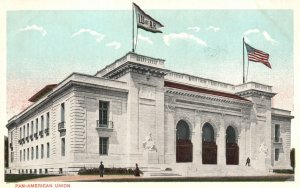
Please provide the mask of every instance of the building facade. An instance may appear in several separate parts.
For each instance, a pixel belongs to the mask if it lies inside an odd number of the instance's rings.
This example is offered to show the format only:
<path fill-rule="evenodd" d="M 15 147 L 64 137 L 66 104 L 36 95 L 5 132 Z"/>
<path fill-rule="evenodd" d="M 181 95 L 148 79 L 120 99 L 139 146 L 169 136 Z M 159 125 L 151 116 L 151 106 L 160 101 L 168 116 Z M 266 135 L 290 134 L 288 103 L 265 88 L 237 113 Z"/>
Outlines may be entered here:
<path fill-rule="evenodd" d="M 97 167 L 100 161 L 104 162 L 106 167 L 133 167 L 137 162 L 142 167 L 150 166 L 155 167 L 178 169 L 185 169 L 195 175 L 203 173 L 203 168 L 216 174 L 227 173 L 232 170 L 240 173 L 249 171 L 266 173 L 276 169 L 290 169 L 291 116 L 290 111 L 272 108 L 272 99 L 275 95 L 270 86 L 252 82 L 239 85 L 234 85 L 190 75 L 171 71 L 164 68 L 164 60 L 145 56 L 129 52 L 124 56 L 93 75 L 73 73 L 57 85 L 48 85 L 30 99 L 34 103 L 19 114 L 10 119 L 7 125 L 9 141 L 9 173 L 76 173 L 81 167 Z M 248 157 L 251 167 L 245 166 Z"/>

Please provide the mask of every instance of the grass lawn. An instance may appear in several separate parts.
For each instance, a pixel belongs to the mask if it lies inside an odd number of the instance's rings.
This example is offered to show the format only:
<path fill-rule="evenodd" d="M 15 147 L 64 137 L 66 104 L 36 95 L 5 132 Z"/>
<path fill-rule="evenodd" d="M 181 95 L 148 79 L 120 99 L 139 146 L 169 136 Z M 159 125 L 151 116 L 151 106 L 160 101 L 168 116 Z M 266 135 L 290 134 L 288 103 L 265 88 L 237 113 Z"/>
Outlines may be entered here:
<path fill-rule="evenodd" d="M 57 176 L 55 175 L 48 175 L 32 174 L 5 174 L 5 182 L 16 182 L 23 181 L 25 180 L 38 178 L 42 177 Z"/>

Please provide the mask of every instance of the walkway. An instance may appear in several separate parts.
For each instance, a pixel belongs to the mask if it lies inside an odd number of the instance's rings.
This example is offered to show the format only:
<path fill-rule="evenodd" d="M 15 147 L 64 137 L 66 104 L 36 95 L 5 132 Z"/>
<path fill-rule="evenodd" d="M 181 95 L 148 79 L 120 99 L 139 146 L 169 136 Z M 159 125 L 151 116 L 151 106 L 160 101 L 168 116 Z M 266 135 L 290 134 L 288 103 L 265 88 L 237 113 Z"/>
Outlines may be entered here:
<path fill-rule="evenodd" d="M 243 176 L 227 177 L 175 177 L 136 177 L 128 175 L 107 175 L 102 178 L 101 178 L 97 175 L 82 175 L 64 176 L 60 176 L 48 177 L 38 178 L 30 180 L 26 180 L 25 182 L 96 182 L 100 181 L 111 182 L 134 182 L 139 181 L 154 182 L 158 181 L 161 182 L 180 181 L 178 182 L 185 181 L 240 181 L 294 181 L 294 175 L 292 174 L 271 174 L 273 175 L 265 176 L 251 176 L 247 177 Z"/>

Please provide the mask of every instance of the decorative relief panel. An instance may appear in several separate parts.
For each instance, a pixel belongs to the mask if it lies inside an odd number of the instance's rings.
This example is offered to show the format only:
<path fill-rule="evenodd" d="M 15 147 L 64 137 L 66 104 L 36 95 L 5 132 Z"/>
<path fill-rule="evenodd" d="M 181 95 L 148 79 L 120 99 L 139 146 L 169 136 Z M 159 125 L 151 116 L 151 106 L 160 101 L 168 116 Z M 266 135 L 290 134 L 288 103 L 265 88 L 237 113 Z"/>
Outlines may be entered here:
<path fill-rule="evenodd" d="M 140 85 L 139 92 L 139 97 L 144 99 L 155 100 L 155 87 L 143 85 Z"/>

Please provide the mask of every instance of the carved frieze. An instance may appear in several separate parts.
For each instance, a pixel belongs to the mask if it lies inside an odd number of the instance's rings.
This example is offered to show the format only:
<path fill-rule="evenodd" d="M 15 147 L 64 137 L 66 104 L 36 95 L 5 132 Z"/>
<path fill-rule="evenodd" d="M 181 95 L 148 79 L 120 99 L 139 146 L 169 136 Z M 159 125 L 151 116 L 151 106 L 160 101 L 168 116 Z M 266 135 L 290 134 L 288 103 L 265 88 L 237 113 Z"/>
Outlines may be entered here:
<path fill-rule="evenodd" d="M 140 85 L 139 92 L 139 97 L 144 99 L 155 100 L 156 96 L 155 95 L 155 87 L 143 85 Z"/>

